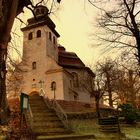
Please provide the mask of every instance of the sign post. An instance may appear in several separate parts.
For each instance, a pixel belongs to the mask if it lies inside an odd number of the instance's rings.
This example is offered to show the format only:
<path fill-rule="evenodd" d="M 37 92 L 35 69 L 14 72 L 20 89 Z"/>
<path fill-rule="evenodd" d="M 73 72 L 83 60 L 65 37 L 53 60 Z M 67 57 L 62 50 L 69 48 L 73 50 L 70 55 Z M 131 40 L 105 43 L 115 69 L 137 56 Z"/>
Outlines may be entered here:
<path fill-rule="evenodd" d="M 22 130 L 23 118 L 24 109 L 25 110 L 29 109 L 28 108 L 28 95 L 24 93 L 21 93 L 20 98 L 20 110 L 21 114 L 20 123 L 20 131 L 21 129 Z M 22 132 L 22 131 L 21 131 L 21 132 Z"/>
<path fill-rule="evenodd" d="M 21 93 L 20 98 L 20 110 L 22 114 L 24 110 L 28 109 L 28 95 L 24 93 Z"/>

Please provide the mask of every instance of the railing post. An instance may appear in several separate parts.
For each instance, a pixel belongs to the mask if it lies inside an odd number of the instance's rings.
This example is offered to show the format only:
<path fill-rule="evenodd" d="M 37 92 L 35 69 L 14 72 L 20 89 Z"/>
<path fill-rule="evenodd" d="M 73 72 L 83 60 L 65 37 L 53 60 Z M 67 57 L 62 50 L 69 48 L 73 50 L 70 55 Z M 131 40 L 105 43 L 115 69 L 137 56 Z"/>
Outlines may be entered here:
<path fill-rule="evenodd" d="M 29 119 L 31 128 L 32 130 L 33 120 L 33 114 L 29 103 L 29 116 L 30 118 Z"/>

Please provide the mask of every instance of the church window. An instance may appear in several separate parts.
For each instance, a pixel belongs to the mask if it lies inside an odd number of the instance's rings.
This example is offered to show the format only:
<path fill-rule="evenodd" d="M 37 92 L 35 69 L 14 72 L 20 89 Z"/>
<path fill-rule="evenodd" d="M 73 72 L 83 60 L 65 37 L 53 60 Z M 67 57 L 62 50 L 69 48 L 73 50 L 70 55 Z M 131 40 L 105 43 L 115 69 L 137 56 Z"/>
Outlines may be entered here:
<path fill-rule="evenodd" d="M 52 40 L 52 35 L 50 31 L 49 34 L 49 39 Z"/>
<path fill-rule="evenodd" d="M 32 40 L 33 36 L 32 32 L 31 31 L 28 35 L 28 40 Z"/>
<path fill-rule="evenodd" d="M 45 12 L 45 10 L 43 9 L 41 9 L 41 13 L 44 14 Z"/>
<path fill-rule="evenodd" d="M 78 94 L 74 94 L 74 101 L 77 101 L 79 97 L 78 98 Z"/>
<path fill-rule="evenodd" d="M 78 87 L 79 85 L 78 74 L 74 72 L 72 72 L 73 78 L 73 85 L 74 87 Z"/>
<path fill-rule="evenodd" d="M 33 62 L 32 65 L 32 69 L 36 69 L 36 62 Z"/>
<path fill-rule="evenodd" d="M 52 91 L 56 90 L 56 82 L 54 80 L 51 84 L 51 90 L 54 90 Z"/>
<path fill-rule="evenodd" d="M 36 36 L 37 38 L 41 37 L 41 30 L 38 30 Z"/>
<path fill-rule="evenodd" d="M 56 44 L 56 40 L 54 36 L 53 37 L 53 44 Z"/>

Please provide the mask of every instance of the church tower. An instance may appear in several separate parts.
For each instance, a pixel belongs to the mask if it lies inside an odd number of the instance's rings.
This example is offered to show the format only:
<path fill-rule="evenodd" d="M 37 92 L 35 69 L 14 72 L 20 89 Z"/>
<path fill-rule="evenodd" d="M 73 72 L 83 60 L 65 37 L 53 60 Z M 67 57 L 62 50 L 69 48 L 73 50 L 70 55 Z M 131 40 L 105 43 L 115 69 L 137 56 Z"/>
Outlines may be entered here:
<path fill-rule="evenodd" d="M 38 6 L 38 7 L 34 9 L 34 17 L 29 19 L 28 20 L 28 25 L 20 30 L 23 32 L 23 58 L 24 66 L 27 72 L 24 73 L 22 91 L 25 92 L 30 93 L 33 89 L 37 89 L 39 91 L 41 88 L 44 89 L 46 88 L 46 71 L 48 70 L 61 68 L 61 67 L 57 65 L 58 61 L 58 51 L 57 38 L 60 36 L 55 29 L 55 25 L 48 15 L 48 9 L 44 6 Z"/>

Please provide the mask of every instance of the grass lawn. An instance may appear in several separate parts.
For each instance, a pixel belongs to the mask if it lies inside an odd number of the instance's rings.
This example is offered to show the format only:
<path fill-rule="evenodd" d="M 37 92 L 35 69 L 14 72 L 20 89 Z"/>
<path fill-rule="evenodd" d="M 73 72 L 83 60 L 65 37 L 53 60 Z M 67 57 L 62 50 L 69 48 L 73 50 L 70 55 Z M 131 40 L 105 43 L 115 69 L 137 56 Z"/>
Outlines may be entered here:
<path fill-rule="evenodd" d="M 133 139 L 136 140 L 140 140 L 140 125 L 138 124 L 134 126 L 132 125 L 122 125 L 121 128 L 122 132 L 125 133 L 126 137 L 133 140 Z"/>
<path fill-rule="evenodd" d="M 75 130 L 76 134 L 94 134 L 97 139 L 98 140 L 140 140 L 140 125 L 133 126 L 131 125 L 121 125 L 121 132 L 125 134 L 126 136 L 126 138 L 122 138 L 122 136 L 120 139 L 120 135 L 116 133 L 106 133 L 99 131 L 99 127 L 97 123 L 97 120 L 95 119 L 91 119 L 93 120 L 86 119 L 88 120 L 71 120 L 72 128 Z"/>

